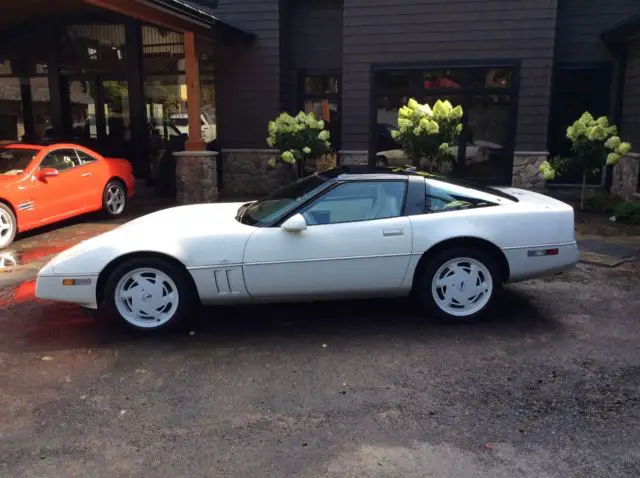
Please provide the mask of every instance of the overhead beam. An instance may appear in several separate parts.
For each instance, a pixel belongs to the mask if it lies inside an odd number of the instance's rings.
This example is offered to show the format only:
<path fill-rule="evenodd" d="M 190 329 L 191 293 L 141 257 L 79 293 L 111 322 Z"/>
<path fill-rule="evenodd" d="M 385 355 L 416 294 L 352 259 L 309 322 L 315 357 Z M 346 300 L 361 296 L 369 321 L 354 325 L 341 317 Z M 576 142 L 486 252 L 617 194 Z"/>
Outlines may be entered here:
<path fill-rule="evenodd" d="M 161 7 L 157 5 L 153 5 L 143 0 L 83 0 L 87 3 L 108 10 L 139 19 L 139 20 L 167 28 L 173 30 L 183 32 L 192 32 L 198 35 L 207 36 L 212 36 L 212 30 L 211 25 L 196 20 Z"/>

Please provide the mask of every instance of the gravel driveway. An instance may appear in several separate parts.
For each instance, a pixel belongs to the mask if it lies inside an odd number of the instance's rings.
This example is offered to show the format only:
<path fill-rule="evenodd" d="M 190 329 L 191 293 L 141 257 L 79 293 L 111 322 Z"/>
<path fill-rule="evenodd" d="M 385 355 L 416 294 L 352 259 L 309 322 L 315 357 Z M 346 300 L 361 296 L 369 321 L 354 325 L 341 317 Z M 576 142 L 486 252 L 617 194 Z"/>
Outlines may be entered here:
<path fill-rule="evenodd" d="M 488 322 L 470 326 L 443 326 L 426 322 L 408 301 L 375 301 L 206 309 L 191 331 L 155 338 L 128 336 L 75 307 L 36 301 L 31 297 L 36 266 L 0 277 L 0 477 L 305 477 L 640 477 L 640 280 L 636 269 L 610 269 L 582 264 L 569 274 L 509 287 L 500 306 Z"/>

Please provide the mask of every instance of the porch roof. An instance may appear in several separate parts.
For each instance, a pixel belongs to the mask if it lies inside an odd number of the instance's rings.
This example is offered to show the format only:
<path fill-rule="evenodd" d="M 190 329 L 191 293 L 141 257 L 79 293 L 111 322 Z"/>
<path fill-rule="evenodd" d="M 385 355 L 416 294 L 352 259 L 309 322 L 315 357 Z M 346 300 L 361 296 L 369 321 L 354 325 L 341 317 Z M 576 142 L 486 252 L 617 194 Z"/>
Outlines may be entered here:
<path fill-rule="evenodd" d="M 640 14 L 638 14 L 612 26 L 602 32 L 602 38 L 605 43 L 611 46 L 627 42 L 633 38 L 640 38 Z"/>
<path fill-rule="evenodd" d="M 214 10 L 209 7 L 200 4 L 193 1 L 181 0 L 144 0 L 148 3 L 163 7 L 175 11 L 180 14 L 193 17 L 208 24 L 212 27 L 246 40 L 253 40 L 257 35 L 232 24 L 221 19 L 215 15 Z"/>

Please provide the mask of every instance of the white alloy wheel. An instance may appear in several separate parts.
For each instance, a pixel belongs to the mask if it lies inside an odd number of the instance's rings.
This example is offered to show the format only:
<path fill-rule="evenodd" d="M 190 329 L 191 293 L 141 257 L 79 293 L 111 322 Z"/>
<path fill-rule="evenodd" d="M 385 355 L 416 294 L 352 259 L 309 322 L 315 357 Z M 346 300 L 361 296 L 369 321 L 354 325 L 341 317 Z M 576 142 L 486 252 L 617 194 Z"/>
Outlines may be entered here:
<path fill-rule="evenodd" d="M 3 206 L 4 207 L 0 207 L 0 249 L 6 247 L 12 243 L 15 237 L 16 231 L 16 224 L 15 219 L 13 215 L 9 209 Z"/>
<path fill-rule="evenodd" d="M 178 310 L 180 299 L 179 290 L 174 280 L 165 273 L 157 269 L 149 267 L 131 270 L 122 276 L 115 286 L 114 297 L 115 307 L 122 318 L 135 327 L 149 329 L 161 327 L 171 320 Z"/>
<path fill-rule="evenodd" d="M 111 182 L 107 187 L 105 194 L 104 204 L 107 211 L 111 216 L 118 216 L 122 214 L 126 205 L 126 193 L 124 188 L 120 182 Z"/>
<path fill-rule="evenodd" d="M 431 286 L 431 294 L 436 305 L 447 315 L 457 317 L 466 317 L 476 314 L 485 308 L 491 299 L 494 289 L 493 279 L 489 268 L 477 259 L 466 257 L 459 257 L 447 260 L 437 270 L 433 276 Z"/>

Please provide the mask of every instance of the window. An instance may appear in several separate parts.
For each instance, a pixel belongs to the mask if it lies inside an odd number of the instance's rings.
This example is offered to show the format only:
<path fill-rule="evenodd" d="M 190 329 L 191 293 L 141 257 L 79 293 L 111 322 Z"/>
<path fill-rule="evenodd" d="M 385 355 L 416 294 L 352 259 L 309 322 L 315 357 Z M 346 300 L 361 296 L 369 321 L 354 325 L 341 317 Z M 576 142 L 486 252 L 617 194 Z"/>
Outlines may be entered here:
<path fill-rule="evenodd" d="M 315 202 L 301 211 L 309 226 L 373 220 L 396 217 L 400 216 L 403 207 L 406 185 L 405 181 L 359 181 L 343 183 L 332 189 Z"/>
<path fill-rule="evenodd" d="M 40 168 L 50 168 L 55 169 L 61 172 L 71 169 L 79 165 L 79 161 L 75 151 L 71 149 L 61 149 L 50 153 L 44 158 L 40 165 Z"/>
<path fill-rule="evenodd" d="M 22 149 L 0 148 L 0 175 L 20 175 L 31 163 L 39 151 L 32 149 Z"/>
<path fill-rule="evenodd" d="M 88 154 L 78 150 L 76 150 L 77 155 L 79 159 L 79 164 L 81 165 L 88 164 L 92 163 L 96 161 L 96 158 Z"/>
<path fill-rule="evenodd" d="M 439 99 L 448 100 L 455 106 L 461 105 L 465 113 L 462 120 L 463 130 L 457 145 L 450 145 L 456 158 L 453 165 L 453 173 L 473 178 L 484 183 L 511 183 L 515 128 L 515 79 L 516 71 L 514 66 L 452 66 L 428 68 L 382 69 L 374 73 L 376 122 L 372 127 L 372 149 L 377 163 L 398 166 L 407 165 L 409 161 L 398 143 L 389 135 L 392 130 L 397 129 L 398 111 L 411 98 L 432 105 Z"/>
<path fill-rule="evenodd" d="M 246 206 L 241 207 L 238 213 L 237 220 L 244 224 L 254 226 L 265 226 L 283 217 L 291 211 L 319 193 L 324 189 L 331 185 L 324 177 L 317 175 L 312 175 L 291 184 L 277 191 L 264 199 L 257 201 Z"/>
<path fill-rule="evenodd" d="M 338 150 L 340 146 L 341 129 L 340 122 L 340 79 L 339 75 L 333 74 L 311 74 L 301 71 L 299 75 L 300 87 L 300 108 L 307 113 L 313 112 L 317 118 L 325 121 L 326 127 L 329 131 L 331 135 L 331 142 L 334 150 Z"/>
<path fill-rule="evenodd" d="M 491 199 L 491 192 L 485 192 L 477 190 L 458 184 L 435 180 L 428 180 L 426 194 L 425 213 L 447 212 L 473 208 L 493 206 L 498 204 Z M 510 199 L 510 196 L 504 195 Z"/>

